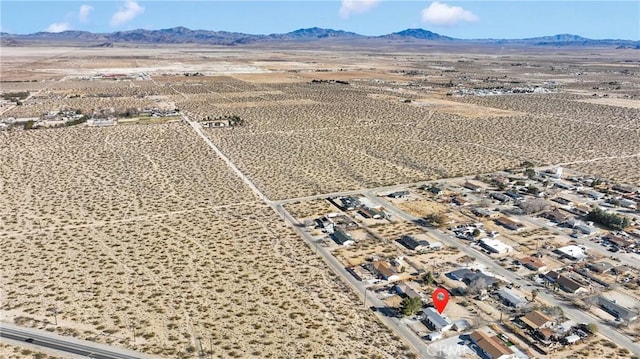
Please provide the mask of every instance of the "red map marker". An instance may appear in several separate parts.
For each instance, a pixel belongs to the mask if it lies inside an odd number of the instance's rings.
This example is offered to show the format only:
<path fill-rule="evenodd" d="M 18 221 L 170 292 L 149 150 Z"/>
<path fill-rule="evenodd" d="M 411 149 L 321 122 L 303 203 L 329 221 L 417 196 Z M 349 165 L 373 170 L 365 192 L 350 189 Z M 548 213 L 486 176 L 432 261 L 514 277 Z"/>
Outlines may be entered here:
<path fill-rule="evenodd" d="M 433 292 L 432 297 L 432 299 L 435 307 L 438 312 L 438 313 L 442 314 L 449 300 L 449 295 L 448 291 L 443 288 L 439 287 Z"/>

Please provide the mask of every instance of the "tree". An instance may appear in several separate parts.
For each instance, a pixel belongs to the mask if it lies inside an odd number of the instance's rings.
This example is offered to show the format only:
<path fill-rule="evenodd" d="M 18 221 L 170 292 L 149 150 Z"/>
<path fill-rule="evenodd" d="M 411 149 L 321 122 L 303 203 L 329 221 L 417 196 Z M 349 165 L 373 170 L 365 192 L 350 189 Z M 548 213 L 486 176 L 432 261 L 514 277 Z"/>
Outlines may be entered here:
<path fill-rule="evenodd" d="M 485 278 L 480 278 L 468 284 L 468 293 L 473 295 L 482 293 L 486 289 L 487 285 Z"/>
<path fill-rule="evenodd" d="M 473 237 L 477 237 L 480 236 L 481 232 L 480 230 L 476 228 L 472 233 Z"/>
<path fill-rule="evenodd" d="M 524 214 L 530 214 L 543 211 L 543 210 L 547 210 L 550 207 L 548 202 L 542 199 L 534 199 L 534 200 L 522 202 L 519 202 L 518 205 L 522 210 Z"/>
<path fill-rule="evenodd" d="M 537 289 L 533 289 L 531 293 L 532 297 L 532 302 L 535 301 L 536 297 L 538 296 L 539 290 Z"/>
<path fill-rule="evenodd" d="M 534 164 L 531 162 L 529 161 L 525 161 L 521 163 L 521 166 L 528 169 L 534 167 Z"/>
<path fill-rule="evenodd" d="M 627 217 L 605 211 L 599 208 L 596 208 L 587 215 L 587 220 L 595 222 L 614 230 L 622 230 L 630 225 L 630 221 Z"/>
<path fill-rule="evenodd" d="M 536 173 L 534 169 L 532 168 L 527 168 L 524 173 L 528 178 L 532 178 L 535 177 Z"/>
<path fill-rule="evenodd" d="M 28 120 L 24 125 L 23 129 L 26 130 L 28 130 L 33 129 L 34 123 L 34 121 L 32 120 Z"/>
<path fill-rule="evenodd" d="M 437 213 L 433 213 L 424 217 L 425 220 L 430 224 L 435 227 L 438 227 L 444 224 L 444 218 L 441 214 Z"/>
<path fill-rule="evenodd" d="M 598 333 L 598 328 L 596 324 L 594 323 L 590 323 L 586 325 L 586 329 L 590 332 L 594 334 Z"/>
<path fill-rule="evenodd" d="M 427 272 L 424 277 L 424 283 L 426 283 L 428 285 L 432 285 L 435 281 L 434 277 L 432 272 Z"/>
<path fill-rule="evenodd" d="M 423 304 L 421 298 L 417 297 L 412 298 L 408 297 L 403 300 L 401 304 L 402 306 L 402 313 L 406 316 L 410 316 L 414 315 L 421 309 Z"/>

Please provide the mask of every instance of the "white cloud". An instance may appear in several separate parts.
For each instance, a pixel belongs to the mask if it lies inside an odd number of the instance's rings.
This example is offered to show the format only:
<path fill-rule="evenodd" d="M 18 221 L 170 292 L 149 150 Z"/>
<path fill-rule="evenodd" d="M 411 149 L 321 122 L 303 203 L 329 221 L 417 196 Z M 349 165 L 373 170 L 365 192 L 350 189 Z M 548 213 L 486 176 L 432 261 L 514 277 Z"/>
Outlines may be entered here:
<path fill-rule="evenodd" d="M 56 33 L 66 31 L 70 29 L 70 27 L 69 23 L 64 22 L 66 23 L 53 23 L 48 26 L 45 30 L 47 32 Z"/>
<path fill-rule="evenodd" d="M 458 6 L 452 6 L 436 1 L 431 3 L 428 7 L 422 10 L 422 21 L 428 23 L 435 25 L 448 26 L 452 26 L 462 21 L 471 22 L 477 21 L 479 18 L 470 11 Z"/>
<path fill-rule="evenodd" d="M 110 23 L 111 26 L 118 26 L 132 20 L 137 16 L 145 12 L 145 8 L 139 5 L 136 1 L 130 0 L 126 0 L 120 8 L 112 17 Z"/>
<path fill-rule="evenodd" d="M 79 21 L 84 23 L 88 22 L 88 17 L 90 12 L 94 9 L 92 6 L 88 5 L 81 5 L 79 10 L 78 13 L 78 19 L 81 20 Z"/>
<path fill-rule="evenodd" d="M 378 4 L 381 0 L 342 0 L 342 4 L 339 12 L 340 16 L 344 18 L 348 18 L 352 13 L 361 13 L 365 12 L 369 10 Z"/>

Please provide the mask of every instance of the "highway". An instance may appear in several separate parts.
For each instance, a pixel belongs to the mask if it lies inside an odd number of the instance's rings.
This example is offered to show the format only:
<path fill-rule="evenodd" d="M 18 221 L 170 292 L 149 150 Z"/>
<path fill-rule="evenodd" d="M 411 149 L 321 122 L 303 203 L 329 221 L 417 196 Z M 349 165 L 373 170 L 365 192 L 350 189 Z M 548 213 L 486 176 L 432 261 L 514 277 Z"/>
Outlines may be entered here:
<path fill-rule="evenodd" d="M 273 201 L 269 200 L 242 171 L 235 166 L 228 157 L 223 154 L 203 132 L 199 124 L 190 120 L 183 113 L 183 117 L 205 141 L 245 183 L 289 225 L 301 236 L 310 247 L 315 247 L 329 267 L 364 298 L 366 294 L 366 286 L 347 272 L 342 264 L 323 246 L 317 246 L 314 240 L 284 208 L 283 204 L 338 196 L 362 194 L 374 203 L 383 207 L 393 215 L 403 220 L 413 222 L 419 219 L 397 208 L 383 198 L 376 196 L 378 192 L 399 190 L 407 187 L 436 182 L 432 181 L 387 186 L 370 189 L 346 191 Z M 636 355 L 640 355 L 640 345 L 633 343 L 630 338 L 602 324 L 600 319 L 587 312 L 568 307 L 565 302 L 559 300 L 542 289 L 537 296 L 553 306 L 558 306 L 562 308 L 566 317 L 578 323 L 595 323 L 598 327 L 601 334 L 615 343 L 628 349 Z M 438 230 L 423 227 L 424 230 L 432 235 L 444 244 L 455 247 L 484 266 L 490 271 L 510 282 L 525 287 L 531 286 L 532 283 L 526 280 L 515 273 L 507 270 L 499 265 L 491 258 L 479 251 Z M 431 357 L 423 340 L 396 318 L 387 317 L 377 312 L 378 317 L 388 326 L 401 336 L 420 357 L 425 358 Z M 385 307 L 384 303 L 373 295 L 368 295 L 367 300 L 376 307 Z M 465 176 L 458 179 L 471 178 L 474 176 Z"/>
<path fill-rule="evenodd" d="M 0 341 L 10 340 L 35 347 L 42 347 L 62 352 L 84 357 L 102 359 L 136 359 L 151 358 L 149 356 L 122 348 L 112 347 L 78 339 L 59 335 L 46 331 L 28 328 L 19 327 L 3 322 L 0 326 Z"/>
<path fill-rule="evenodd" d="M 636 355 L 640 355 L 640 345 L 635 343 L 628 337 L 612 328 L 601 323 L 601 319 L 596 317 L 589 313 L 567 306 L 567 302 L 561 301 L 554 296 L 540 289 L 538 296 L 552 306 L 558 306 L 563 309 L 565 316 L 577 323 L 594 323 L 598 326 L 600 334 L 621 346 L 628 349 Z M 532 283 L 519 275 L 504 268 L 499 265 L 492 259 L 485 254 L 436 229 L 426 228 L 422 228 L 427 232 L 435 237 L 444 244 L 458 248 L 462 252 L 471 257 L 476 258 L 476 261 L 482 264 L 490 271 L 504 278 L 509 282 L 520 285 L 523 288 L 530 287 Z M 414 221 L 419 219 L 395 207 L 389 202 L 375 195 L 375 190 L 365 191 L 365 196 L 374 203 L 384 207 L 388 211 L 399 218 L 408 221 Z"/>

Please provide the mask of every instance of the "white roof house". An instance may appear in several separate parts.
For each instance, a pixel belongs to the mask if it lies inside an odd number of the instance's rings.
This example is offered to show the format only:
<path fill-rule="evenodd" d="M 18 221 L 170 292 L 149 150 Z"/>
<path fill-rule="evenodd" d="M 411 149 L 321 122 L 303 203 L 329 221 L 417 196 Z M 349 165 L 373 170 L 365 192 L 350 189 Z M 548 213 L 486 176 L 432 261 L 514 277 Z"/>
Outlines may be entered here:
<path fill-rule="evenodd" d="M 573 260 L 582 260 L 586 258 L 587 256 L 582 248 L 579 247 L 575 245 L 570 245 L 556 249 L 556 251 L 565 256 Z"/>
<path fill-rule="evenodd" d="M 527 304 L 527 300 L 513 291 L 507 288 L 502 288 L 497 293 L 498 295 L 507 305 L 518 308 Z"/>
<path fill-rule="evenodd" d="M 496 239 L 485 238 L 480 240 L 480 245 L 491 252 L 501 254 L 507 253 L 511 251 L 512 247 L 507 245 L 501 241 L 497 239 Z"/>
<path fill-rule="evenodd" d="M 441 315 L 435 308 L 430 307 L 423 310 L 424 316 L 423 321 L 425 325 L 431 329 L 440 332 L 446 331 L 451 329 L 453 324 L 449 319 Z"/>

